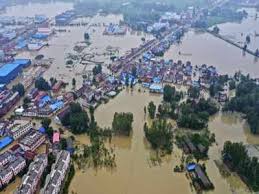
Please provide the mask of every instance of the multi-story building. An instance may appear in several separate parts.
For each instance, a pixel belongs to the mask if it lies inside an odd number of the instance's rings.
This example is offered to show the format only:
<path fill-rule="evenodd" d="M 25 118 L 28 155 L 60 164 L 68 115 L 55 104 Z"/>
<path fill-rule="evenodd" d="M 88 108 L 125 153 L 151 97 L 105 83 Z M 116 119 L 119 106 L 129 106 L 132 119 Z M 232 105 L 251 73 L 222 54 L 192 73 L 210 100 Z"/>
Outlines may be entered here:
<path fill-rule="evenodd" d="M 45 136 L 41 133 L 37 131 L 32 130 L 34 131 L 29 132 L 24 138 L 19 141 L 19 145 L 21 146 L 23 150 L 28 151 L 34 151 L 41 145 L 45 142 Z"/>
<path fill-rule="evenodd" d="M 12 171 L 14 176 L 15 176 L 23 170 L 26 166 L 26 161 L 23 157 L 19 156 L 18 156 L 14 162 L 9 165 L 9 167 Z"/>
<path fill-rule="evenodd" d="M 9 127 L 9 132 L 8 132 L 10 136 L 12 136 L 14 140 L 15 140 L 21 137 L 29 132 L 32 128 L 33 127 L 32 122 L 24 120 L 15 120 L 13 124 Z"/>
<path fill-rule="evenodd" d="M 41 191 L 41 194 L 56 194 L 60 193 L 60 191 L 62 183 L 63 182 L 66 175 L 67 169 L 69 168 L 70 160 L 70 153 L 67 151 L 63 150 L 59 152 L 57 156 L 56 162 L 53 164 L 51 172 L 47 177 L 46 182 L 44 187 Z"/>
<path fill-rule="evenodd" d="M 1 171 L 0 172 L 0 180 L 2 184 L 3 185 L 7 185 L 12 179 L 14 177 L 12 169 L 8 167 L 9 168 L 4 169 Z"/>
<path fill-rule="evenodd" d="M 46 154 L 41 154 L 37 156 L 36 156 L 33 162 L 30 164 L 29 169 L 26 175 L 24 175 L 22 179 L 22 183 L 19 187 L 15 193 L 16 194 L 34 194 L 38 185 L 42 175 L 48 163 L 48 158 Z"/>
<path fill-rule="evenodd" d="M 6 114 L 18 101 L 20 98 L 19 93 L 17 92 L 14 93 L 10 90 L 5 90 L 1 92 L 0 93 L 0 116 L 2 116 Z"/>
<path fill-rule="evenodd" d="M 0 167 L 2 167 L 13 160 L 14 158 L 14 157 L 11 153 L 7 151 L 8 152 L 4 152 L 4 153 L 0 155 Z"/>

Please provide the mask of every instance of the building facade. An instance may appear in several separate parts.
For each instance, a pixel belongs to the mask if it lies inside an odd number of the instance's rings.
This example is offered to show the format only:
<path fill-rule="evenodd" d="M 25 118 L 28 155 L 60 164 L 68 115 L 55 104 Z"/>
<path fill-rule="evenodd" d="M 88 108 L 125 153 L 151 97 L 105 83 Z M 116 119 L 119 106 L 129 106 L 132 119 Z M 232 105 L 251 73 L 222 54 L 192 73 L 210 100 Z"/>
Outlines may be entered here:
<path fill-rule="evenodd" d="M 68 170 L 70 163 L 70 153 L 67 151 L 63 150 L 59 152 L 56 159 L 56 162 L 53 164 L 51 172 L 47 177 L 47 179 L 43 189 L 41 190 L 41 194 L 56 194 L 60 193 L 61 185 L 65 178 L 67 170 Z"/>

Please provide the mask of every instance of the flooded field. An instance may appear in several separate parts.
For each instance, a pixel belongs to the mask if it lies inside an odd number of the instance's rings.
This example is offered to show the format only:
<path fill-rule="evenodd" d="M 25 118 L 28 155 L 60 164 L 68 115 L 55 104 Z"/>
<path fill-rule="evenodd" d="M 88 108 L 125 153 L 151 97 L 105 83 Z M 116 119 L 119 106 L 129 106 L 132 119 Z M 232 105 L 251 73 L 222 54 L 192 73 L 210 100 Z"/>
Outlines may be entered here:
<path fill-rule="evenodd" d="M 219 72 L 224 74 L 228 73 L 233 75 L 236 72 L 240 70 L 244 73 L 248 73 L 253 76 L 258 77 L 259 75 L 259 64 L 258 59 L 251 55 L 247 54 L 243 54 L 242 50 L 239 49 L 209 34 L 195 31 L 191 30 L 185 34 L 181 44 L 172 46 L 165 55 L 165 58 L 168 59 L 182 60 L 185 62 L 189 60 L 196 65 L 206 64 L 216 66 Z M 257 13 L 255 9 L 247 9 L 249 16 L 240 23 L 228 23 L 217 25 L 220 29 L 220 34 L 236 42 L 244 42 L 246 35 L 250 35 L 251 39 L 251 43 L 247 47 L 255 51 L 259 46 L 259 37 L 254 35 L 259 31 L 259 20 L 254 18 L 256 13 Z"/>
<path fill-rule="evenodd" d="M 115 137 L 110 146 L 114 147 L 116 152 L 116 160 L 117 168 L 111 171 L 104 169 L 95 170 L 93 169 L 87 169 L 83 172 L 79 170 L 71 183 L 70 190 L 80 194 L 85 192 L 85 190 L 93 194 L 108 193 L 119 194 L 123 193 L 127 194 L 138 193 L 161 193 L 165 194 L 174 193 L 192 193 L 188 180 L 184 174 L 174 173 L 173 170 L 174 166 L 180 163 L 182 153 L 175 145 L 172 155 L 163 158 L 161 166 L 153 166 L 151 162 L 152 152 L 144 137 L 143 126 L 146 121 L 143 109 L 151 100 L 158 104 L 161 100 L 161 96 L 151 94 L 147 92 L 138 92 L 136 88 L 134 91 L 126 90 L 120 93 L 117 97 L 106 104 L 101 105 L 95 112 L 96 120 L 101 127 L 110 126 L 115 112 L 132 112 L 134 115 L 133 132 L 132 136 L 128 138 L 122 137 Z M 248 127 L 246 123 L 239 114 L 224 114 L 220 113 L 211 118 L 209 124 L 209 130 L 215 134 L 217 143 L 210 148 L 209 155 L 209 159 L 206 163 L 208 175 L 215 186 L 215 190 L 208 192 L 218 194 L 235 192 L 241 194 L 249 193 L 249 191 L 244 183 L 236 175 L 226 176 L 222 175 L 219 170 L 214 161 L 220 159 L 220 152 L 223 146 L 224 142 L 228 140 L 254 144 L 259 143 L 259 137 L 251 135 Z M 88 144 L 90 140 L 85 136 L 80 136 L 76 139 L 82 143 Z"/>
<path fill-rule="evenodd" d="M 206 64 L 215 66 L 218 69 L 219 73 L 228 74 L 233 74 L 240 70 L 244 73 L 248 73 L 252 76 L 259 77 L 259 62 L 255 60 L 255 57 L 247 54 L 243 55 L 243 51 L 229 44 L 224 41 L 218 39 L 212 35 L 205 33 L 195 32 L 193 29 L 185 34 L 181 44 L 177 45 L 173 45 L 165 54 L 165 58 L 168 59 L 181 60 L 185 62 L 189 60 L 192 64 L 196 65 Z M 181 52 L 181 54 L 178 53 Z"/>
<path fill-rule="evenodd" d="M 247 35 L 249 35 L 251 39 L 251 41 L 249 45 L 248 43 L 248 48 L 255 51 L 258 47 L 259 50 L 259 18 L 257 18 L 258 13 L 259 14 L 256 10 L 256 9 L 251 8 L 249 9 L 245 9 L 249 16 L 240 23 L 227 23 L 219 25 L 218 26 L 220 29 L 220 34 L 225 36 L 233 40 L 242 44 L 244 44 Z"/>
<path fill-rule="evenodd" d="M 125 90 L 119 94 L 116 98 L 112 100 L 108 103 L 99 107 L 95 112 L 96 120 L 100 126 L 110 126 L 115 112 L 131 112 L 134 114 L 133 133 L 131 137 L 127 138 L 117 137 L 113 139 L 111 147 L 115 146 L 116 156 L 116 161 L 117 167 L 112 171 L 104 169 L 96 171 L 92 169 L 86 169 L 85 173 L 78 172 L 72 181 L 70 189 L 71 193 L 73 191 L 79 194 L 83 194 L 87 191 L 92 194 L 108 193 L 117 194 L 148 193 L 155 194 L 160 193 L 167 194 L 176 192 L 185 193 L 191 193 L 190 189 L 187 185 L 189 184 L 184 174 L 173 174 L 173 166 L 180 162 L 180 157 L 181 155 L 179 150 L 171 156 L 165 159 L 161 166 L 152 166 L 150 162 L 150 150 L 144 138 L 143 126 L 146 119 L 144 115 L 144 107 L 152 100 L 155 104 L 159 104 L 162 96 L 152 95 L 147 92 L 138 92 L 136 88 L 134 91 L 129 90 Z"/>

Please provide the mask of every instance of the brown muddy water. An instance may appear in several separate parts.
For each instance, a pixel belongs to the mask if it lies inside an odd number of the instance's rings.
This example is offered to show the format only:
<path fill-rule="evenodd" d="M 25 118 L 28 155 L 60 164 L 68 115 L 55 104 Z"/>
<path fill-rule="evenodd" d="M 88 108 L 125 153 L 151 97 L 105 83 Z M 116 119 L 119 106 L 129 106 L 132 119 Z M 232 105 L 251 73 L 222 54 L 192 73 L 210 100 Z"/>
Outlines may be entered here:
<path fill-rule="evenodd" d="M 59 80 L 63 80 L 71 85 L 66 89 L 70 90 L 72 87 L 72 79 L 75 78 L 76 80 L 76 88 L 81 87 L 83 80 L 82 76 L 84 72 L 88 72 L 92 70 L 95 65 L 94 63 L 80 64 L 80 61 L 75 62 L 74 66 L 68 69 L 65 64 L 67 60 L 67 56 L 70 54 L 79 54 L 72 50 L 76 44 L 84 41 L 84 34 L 85 32 L 89 33 L 91 45 L 83 50 L 83 51 L 80 55 L 90 54 L 95 56 L 91 60 L 99 62 L 103 62 L 103 68 L 104 72 L 108 72 L 107 66 L 111 63 L 110 57 L 107 53 L 106 48 L 110 46 L 118 49 L 117 57 L 123 55 L 132 48 L 138 47 L 142 42 L 141 38 L 144 37 L 148 40 L 152 38 L 152 36 L 143 33 L 142 35 L 132 34 L 128 31 L 125 36 L 104 36 L 103 32 L 105 28 L 104 25 L 108 25 L 110 23 L 120 23 L 118 22 L 124 18 L 120 15 L 114 15 L 102 16 L 98 15 L 91 18 L 86 18 L 78 19 L 89 24 L 87 26 L 71 27 L 57 27 L 54 29 L 64 29 L 64 28 L 68 31 L 64 33 L 58 33 L 51 38 L 48 42 L 50 46 L 44 48 L 39 51 L 33 52 L 24 52 L 20 53 L 18 57 L 27 57 L 33 59 L 39 54 L 43 54 L 47 58 L 53 58 L 54 61 L 50 68 L 45 72 L 44 77 L 47 79 L 54 77 Z"/>
<path fill-rule="evenodd" d="M 134 115 L 133 132 L 132 136 L 128 138 L 124 137 L 115 137 L 110 146 L 114 147 L 116 152 L 116 161 L 117 167 L 112 171 L 104 169 L 95 170 L 93 169 L 87 169 L 83 171 L 78 171 L 72 181 L 70 188 L 70 192 L 75 192 L 81 194 L 88 192 L 92 194 L 101 194 L 105 193 L 120 194 L 127 194 L 150 193 L 154 194 L 161 193 L 165 194 L 174 193 L 195 193 L 190 189 L 189 181 L 184 174 L 173 173 L 174 166 L 180 164 L 180 160 L 182 153 L 175 145 L 172 155 L 166 157 L 162 159 L 162 164 L 154 166 L 151 161 L 152 153 L 149 146 L 144 137 L 143 126 L 147 119 L 144 114 L 143 108 L 152 100 L 158 105 L 161 101 L 161 96 L 157 95 L 153 95 L 147 92 L 138 92 L 136 88 L 134 91 L 128 90 L 122 91 L 117 97 L 106 104 L 99 106 L 95 113 L 96 119 L 99 125 L 103 127 L 110 126 L 115 112 L 132 112 Z M 247 187 L 237 176 L 233 175 L 226 177 L 220 174 L 219 170 L 215 164 L 214 160 L 220 160 L 220 150 L 222 149 L 224 142 L 228 140 L 254 144 L 259 143 L 259 137 L 253 136 L 249 133 L 249 128 L 246 123 L 239 114 L 224 114 L 220 113 L 211 118 L 209 124 L 209 130 L 216 135 L 217 144 L 213 145 L 210 149 L 209 154 L 209 159 L 206 163 L 208 175 L 215 186 L 215 190 L 207 193 L 215 193 L 219 194 L 226 193 L 249 193 Z M 82 143 L 88 144 L 90 140 L 85 136 L 79 136 L 78 140 Z"/>
<path fill-rule="evenodd" d="M 216 67 L 219 73 L 224 74 L 228 74 L 232 75 L 236 72 L 240 70 L 244 73 L 248 73 L 254 77 L 259 77 L 259 62 L 255 58 L 255 57 L 247 54 L 243 55 L 243 51 L 207 33 L 203 33 L 192 30 L 185 34 L 181 43 L 177 45 L 173 45 L 165 54 L 165 58 L 168 59 L 182 60 L 183 62 L 190 61 L 195 65 L 199 65 L 203 64 L 212 65 Z M 181 52 L 181 54 L 178 53 Z"/>
<path fill-rule="evenodd" d="M 173 172 L 173 168 L 180 163 L 181 152 L 175 145 L 172 155 L 165 157 L 160 165 L 153 165 L 151 159 L 154 155 L 144 137 L 143 127 L 144 123 L 147 119 L 144 114 L 144 108 L 151 100 L 158 104 L 161 102 L 162 97 L 158 95 L 153 95 L 147 92 L 138 92 L 136 88 L 134 91 L 128 90 L 123 90 L 118 96 L 111 100 L 106 104 L 99 106 L 95 113 L 96 119 L 100 126 L 111 126 L 113 116 L 115 112 L 130 112 L 134 113 L 133 133 L 131 137 L 115 137 L 112 141 L 110 146 L 115 147 L 117 167 L 113 170 L 101 169 L 97 170 L 91 169 L 87 169 L 77 172 L 70 185 L 70 193 L 75 192 L 79 194 L 83 194 L 87 193 L 94 194 L 159 194 L 180 193 L 182 194 L 193 193 L 189 185 L 189 181 L 184 174 L 177 174 Z M 30 53 L 26 52 L 19 55 L 19 57 L 26 57 L 33 58 L 39 54 L 44 54 L 46 58 L 54 58 L 54 63 L 44 75 L 46 78 L 55 77 L 70 83 L 74 76 L 77 81 L 77 87 L 81 87 L 82 77 L 80 74 L 85 67 L 77 63 L 72 69 L 65 68 L 65 56 L 69 53 L 73 52 L 73 45 L 83 40 L 84 31 L 90 33 L 91 45 L 82 52 L 95 53 L 95 59 L 104 61 L 104 70 L 107 70 L 106 66 L 110 63 L 108 57 L 102 55 L 107 46 L 119 47 L 119 56 L 123 55 L 127 51 L 141 44 L 141 37 L 146 36 L 146 40 L 153 37 L 145 35 L 138 36 L 129 33 L 125 36 L 102 36 L 104 28 L 101 24 L 118 23 L 122 16 L 109 15 L 105 17 L 101 16 L 96 16 L 93 18 L 84 18 L 84 22 L 89 22 L 89 26 L 73 27 L 65 27 L 69 31 L 65 33 L 58 33 L 53 37 L 49 41 L 50 46 L 39 51 Z M 189 31 L 183 39 L 182 44 L 172 46 L 165 55 L 165 58 L 177 60 L 180 59 L 184 61 L 190 60 L 194 64 L 201 64 L 205 63 L 216 66 L 221 73 L 233 73 L 239 70 L 249 73 L 254 76 L 259 76 L 259 63 L 255 62 L 254 58 L 248 55 L 244 56 L 240 50 L 208 34 L 200 33 Z M 250 134 L 248 124 L 237 114 L 224 114 L 220 113 L 211 118 L 209 124 L 209 130 L 215 134 L 217 143 L 210 148 L 209 155 L 210 159 L 206 162 L 208 175 L 215 186 L 215 190 L 208 193 L 226 194 L 224 193 L 236 193 L 241 194 L 249 192 L 244 184 L 237 176 L 233 175 L 226 177 L 221 174 L 214 161 L 220 159 L 220 152 L 226 140 L 237 141 L 253 144 L 259 144 L 259 137 Z M 7 15 L 18 15 L 20 9 L 25 15 L 26 6 L 15 6 L 7 9 Z M 70 9 L 71 4 L 66 4 L 67 8 L 63 6 L 55 6 L 56 12 L 49 15 L 51 17 L 66 9 Z M 37 12 L 45 14 L 49 13 L 50 8 L 44 8 L 45 4 L 40 6 L 36 3 L 36 8 Z M 9 185 L 4 193 L 12 193 L 19 183 L 19 178 L 16 183 Z M 88 144 L 89 140 L 86 136 L 82 135 L 75 138 L 81 143 Z M 241 23 L 243 30 L 248 29 L 246 25 L 254 26 L 247 22 Z M 94 64 L 88 64 L 85 70 L 91 70 Z M 229 28 L 221 25 L 222 33 L 226 32 L 223 30 Z M 33 4 L 30 4 L 30 10 L 34 9 Z M 179 51 L 187 55 L 178 55 Z M 227 30 L 227 34 L 232 32 Z M 35 13 L 30 12 L 33 16 Z M 254 29 L 248 30 L 252 32 Z"/>
<path fill-rule="evenodd" d="M 95 113 L 96 119 L 100 126 L 110 126 L 115 112 L 132 112 L 134 116 L 133 133 L 131 137 L 115 137 L 110 146 L 115 147 L 116 157 L 116 163 L 117 167 L 112 171 L 104 169 L 98 170 L 90 169 L 86 169 L 85 172 L 77 172 L 71 183 L 70 190 L 79 194 L 81 193 L 102 194 L 106 193 L 117 194 L 131 194 L 146 193 L 155 194 L 160 193 L 167 194 L 179 191 L 179 193 L 190 193 L 189 183 L 184 174 L 173 174 L 173 166 L 179 164 L 181 154 L 179 150 L 170 156 L 166 158 L 160 166 L 152 166 L 150 160 L 150 154 L 152 154 L 144 138 L 143 126 L 146 119 L 144 115 L 144 107 L 152 100 L 155 104 L 159 104 L 161 100 L 161 95 L 153 95 L 148 92 L 138 92 L 136 88 L 134 91 L 128 90 L 123 90 L 117 97 L 106 104 L 99 106 Z M 81 135 L 80 140 L 84 142 L 84 140 Z M 88 143 L 86 136 L 85 138 L 86 143 Z"/>
<path fill-rule="evenodd" d="M 189 60 L 195 65 L 207 64 L 217 67 L 218 71 L 223 74 L 233 74 L 239 70 L 244 73 L 248 73 L 254 77 L 259 77 L 259 61 L 254 56 L 247 54 L 243 54 L 242 50 L 231 45 L 207 33 L 203 33 L 196 31 L 192 30 L 186 33 L 182 41 L 179 45 L 173 45 L 165 54 L 165 58 L 168 59 L 182 60 L 185 62 Z M 249 14 L 247 18 L 240 23 L 226 23 L 218 25 L 220 29 L 220 34 L 242 45 L 247 35 L 251 36 L 251 42 L 248 46 L 248 48 L 255 51 L 259 46 L 259 36 L 255 36 L 255 34 L 259 34 L 259 18 L 255 19 L 256 13 L 259 14 L 255 9 L 245 9 Z"/>

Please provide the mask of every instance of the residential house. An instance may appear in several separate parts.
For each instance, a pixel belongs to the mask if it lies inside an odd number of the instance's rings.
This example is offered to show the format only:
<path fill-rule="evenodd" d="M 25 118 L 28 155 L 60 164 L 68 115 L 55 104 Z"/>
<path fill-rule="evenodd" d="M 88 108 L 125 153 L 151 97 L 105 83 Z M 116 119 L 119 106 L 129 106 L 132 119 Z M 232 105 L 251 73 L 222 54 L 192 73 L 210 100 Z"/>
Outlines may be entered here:
<path fill-rule="evenodd" d="M 22 139 L 19 141 L 19 145 L 24 149 L 22 150 L 29 151 L 27 150 L 31 151 L 35 151 L 38 147 L 44 143 L 46 139 L 45 140 L 45 136 L 41 133 L 37 131 L 33 130 Z"/>
<path fill-rule="evenodd" d="M 34 194 L 36 191 L 37 187 L 39 183 L 43 173 L 48 163 L 48 158 L 46 154 L 40 154 L 35 157 L 34 161 L 30 164 L 27 174 L 23 176 L 21 185 L 18 188 L 15 193 L 16 194 Z"/>

